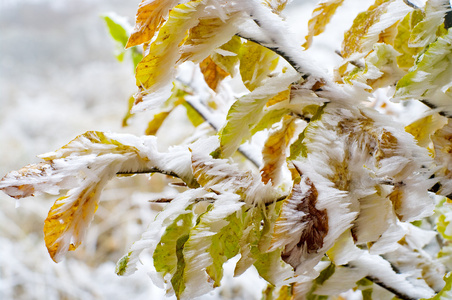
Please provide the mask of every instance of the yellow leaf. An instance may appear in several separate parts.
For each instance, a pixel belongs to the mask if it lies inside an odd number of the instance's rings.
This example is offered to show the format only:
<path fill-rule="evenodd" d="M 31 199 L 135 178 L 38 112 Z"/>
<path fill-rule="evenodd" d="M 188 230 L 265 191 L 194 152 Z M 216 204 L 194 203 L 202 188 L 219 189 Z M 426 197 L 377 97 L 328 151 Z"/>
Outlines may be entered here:
<path fill-rule="evenodd" d="M 237 36 L 233 36 L 229 41 L 221 46 L 218 50 L 214 52 L 210 55 L 213 61 L 220 67 L 227 72 L 232 76 L 234 76 L 236 72 L 236 66 L 239 62 L 239 55 L 242 44 L 241 38 Z"/>
<path fill-rule="evenodd" d="M 73 251 L 80 245 L 85 234 L 87 228 L 93 217 L 96 210 L 97 210 L 100 192 L 104 184 L 98 183 L 80 191 L 80 193 L 75 192 L 66 196 L 59 198 L 54 204 L 50 210 L 44 224 L 44 238 L 49 253 L 51 257 L 55 262 L 59 262 L 67 251 Z"/>
<path fill-rule="evenodd" d="M 157 132 L 163 123 L 170 113 L 172 111 L 164 111 L 154 115 L 154 116 L 152 120 L 148 123 L 148 126 L 145 132 L 146 135 L 155 135 L 158 133 Z"/>
<path fill-rule="evenodd" d="M 202 73 L 206 82 L 211 89 L 215 91 L 216 91 L 218 85 L 223 79 L 229 75 L 229 73 L 225 71 L 214 62 L 210 56 L 209 56 L 201 62 L 200 67 Z"/>
<path fill-rule="evenodd" d="M 180 60 L 181 62 L 189 60 L 197 63 L 206 57 L 206 54 L 210 53 L 213 49 L 222 45 L 232 38 L 235 34 L 237 30 L 234 24 L 234 19 L 240 16 L 238 12 L 227 15 L 227 20 L 218 17 L 214 18 L 203 18 L 199 19 L 199 23 L 197 25 L 190 29 L 188 35 L 181 48 L 182 54 Z"/>
<path fill-rule="evenodd" d="M 344 38 L 341 52 L 343 57 L 346 58 L 350 57 L 353 53 L 359 53 L 363 51 L 363 40 L 366 36 L 371 26 L 378 22 L 380 18 L 386 11 L 388 6 L 393 0 L 376 0 L 376 2 L 366 11 L 359 14 L 354 20 L 352 27 L 344 34 Z"/>
<path fill-rule="evenodd" d="M 174 0 L 143 0 L 140 4 L 137 12 L 136 19 L 136 24 L 134 29 L 127 42 L 126 48 L 149 42 L 154 36 L 164 22 L 169 12 L 178 2 Z"/>
<path fill-rule="evenodd" d="M 394 47 L 401 55 L 397 57 L 397 63 L 400 68 L 406 71 L 413 66 L 415 62 L 415 58 L 419 52 L 424 48 L 422 47 L 410 47 L 410 37 L 414 27 L 422 20 L 423 14 L 421 10 L 418 9 L 411 12 L 399 23 L 397 28 L 398 32 L 394 42 Z"/>
<path fill-rule="evenodd" d="M 327 25 L 330 21 L 337 9 L 342 4 L 344 0 L 328 0 L 330 1 L 325 1 L 318 4 L 314 10 L 308 24 L 308 33 L 306 36 L 306 41 L 303 45 L 304 48 L 307 49 L 309 48 L 312 42 L 313 37 L 318 35 L 322 33 Z"/>
<path fill-rule="evenodd" d="M 288 89 L 281 92 L 276 95 L 269 100 L 267 101 L 266 106 L 268 107 L 284 101 L 290 99 L 291 86 L 290 85 Z"/>
<path fill-rule="evenodd" d="M 414 136 L 418 144 L 423 147 L 428 147 L 431 142 L 431 137 L 436 131 L 440 129 L 447 124 L 447 118 L 439 115 L 440 114 L 432 114 L 417 120 L 405 127 L 405 130 L 409 133 Z"/>
<path fill-rule="evenodd" d="M 183 4 L 179 4 L 170 12 L 168 21 L 161 27 L 155 41 L 150 46 L 149 52 L 137 66 L 136 73 L 137 86 L 144 88 L 145 90 L 150 88 L 156 84 L 171 80 L 171 75 L 177 61 L 180 57 L 179 50 L 179 46 L 184 39 L 186 35 L 187 30 L 196 25 L 198 21 L 196 17 L 198 9 L 202 10 L 202 0 L 198 0 Z M 146 94 L 153 91 L 145 91 Z"/>
<path fill-rule="evenodd" d="M 287 4 L 290 1 L 286 0 L 264 0 L 261 2 L 270 8 L 271 8 L 272 12 L 276 14 L 280 14 L 285 8 Z"/>
<path fill-rule="evenodd" d="M 242 45 L 240 55 L 240 72 L 244 85 L 251 91 L 257 88 L 261 84 L 262 80 L 266 78 L 277 66 L 279 56 L 272 51 L 256 43 L 248 41 Z"/>
<path fill-rule="evenodd" d="M 261 170 L 262 180 L 266 185 L 271 180 L 272 184 L 274 185 L 278 184 L 281 173 L 281 169 L 286 160 L 286 150 L 290 142 L 294 135 L 296 128 L 295 118 L 290 116 L 286 116 L 283 121 L 281 128 L 273 132 L 271 132 L 263 148 L 263 160 L 264 164 Z"/>

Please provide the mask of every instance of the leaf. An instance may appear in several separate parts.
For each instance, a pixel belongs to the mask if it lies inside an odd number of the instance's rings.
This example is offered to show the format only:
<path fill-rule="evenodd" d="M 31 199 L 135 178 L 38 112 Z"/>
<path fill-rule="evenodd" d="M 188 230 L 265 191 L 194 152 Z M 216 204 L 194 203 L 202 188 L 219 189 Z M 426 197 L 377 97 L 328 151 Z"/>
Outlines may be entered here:
<path fill-rule="evenodd" d="M 434 41 L 435 41 L 437 32 L 439 27 L 443 24 L 445 15 L 450 9 L 450 5 L 449 1 L 445 0 L 430 0 L 426 2 L 424 10 L 424 18 L 420 21 L 416 23 L 412 30 L 410 35 L 409 42 L 410 47 L 425 47 Z"/>
<path fill-rule="evenodd" d="M 344 0 L 323 0 L 322 2 L 318 3 L 313 12 L 311 18 L 308 23 L 308 33 L 305 38 L 306 38 L 306 42 L 302 45 L 305 49 L 309 48 L 312 42 L 313 37 L 318 35 L 322 33 L 325 29 L 326 25 L 328 24 L 335 13 L 337 8 L 342 5 Z"/>
<path fill-rule="evenodd" d="M 135 106 L 133 110 L 137 111 L 142 110 L 156 104 L 159 104 L 164 101 L 170 96 L 171 84 L 177 63 L 180 58 L 179 45 L 184 41 L 187 31 L 198 24 L 198 16 L 202 14 L 202 10 L 205 5 L 202 0 L 198 0 L 177 5 L 170 13 L 168 20 L 160 29 L 156 38 L 150 46 L 148 53 L 137 66 L 136 73 L 136 84 L 144 90 L 136 98 Z M 154 97 L 152 101 L 144 96 L 151 94 Z"/>
<path fill-rule="evenodd" d="M 307 255 L 320 252 L 324 245 L 324 239 L 328 233 L 329 229 L 329 219 L 326 209 L 320 210 L 316 209 L 316 204 L 318 196 L 318 191 L 312 182 L 306 177 L 302 176 L 295 180 L 293 188 L 291 193 L 285 201 L 280 215 L 275 224 L 274 232 L 271 249 L 275 249 L 283 246 L 285 251 L 281 254 L 284 261 L 292 266 L 296 270 L 300 266 Z"/>
<path fill-rule="evenodd" d="M 271 132 L 263 148 L 263 160 L 264 164 L 261 170 L 262 181 L 266 184 L 270 181 L 273 185 L 277 185 L 280 181 L 281 171 L 283 165 L 286 161 L 286 150 L 295 133 L 297 127 L 296 122 L 296 118 L 290 117 L 285 117 L 281 126 L 278 130 Z"/>
<path fill-rule="evenodd" d="M 268 129 L 276 123 L 280 121 L 286 115 L 290 113 L 290 110 L 285 108 L 281 108 L 283 109 L 272 109 L 264 110 L 264 114 L 260 121 L 251 129 L 250 133 L 253 135 L 258 132 L 263 130 Z"/>
<path fill-rule="evenodd" d="M 284 10 L 286 6 L 289 1 L 287 0 L 263 0 L 262 2 L 271 9 L 273 13 L 278 14 L 279 14 Z"/>
<path fill-rule="evenodd" d="M 269 78 L 251 93 L 240 98 L 232 105 L 228 113 L 226 123 L 219 133 L 220 139 L 220 150 L 223 157 L 227 157 L 233 154 L 244 140 L 250 136 L 250 130 L 261 118 L 263 113 L 263 109 L 268 100 L 269 100 L 281 92 L 287 90 L 290 84 L 298 78 L 298 75 L 286 74 L 280 77 Z"/>
<path fill-rule="evenodd" d="M 180 239 L 184 240 L 184 237 L 188 237 L 189 233 L 193 226 L 193 213 L 191 212 L 189 207 L 186 211 L 186 213 L 180 214 L 171 224 L 166 227 L 165 231 L 155 249 L 153 255 L 153 260 L 156 271 L 160 273 L 164 279 L 167 274 L 173 275 L 176 273 L 180 257 L 178 257 L 178 248 L 177 241 Z"/>
<path fill-rule="evenodd" d="M 272 51 L 256 43 L 249 41 L 245 42 L 240 49 L 240 73 L 244 84 L 251 92 L 261 85 L 263 80 L 276 68 L 278 61 L 279 56 Z"/>
<path fill-rule="evenodd" d="M 241 15 L 236 12 L 231 12 L 225 16 L 200 18 L 198 24 L 190 29 L 186 38 L 181 48 L 181 52 L 182 52 L 180 60 L 185 61 L 189 60 L 198 63 L 207 57 L 212 51 L 228 42 L 235 34 L 237 32 L 236 21 Z"/>
<path fill-rule="evenodd" d="M 239 62 L 239 55 L 242 44 L 241 38 L 235 35 L 228 42 L 224 44 L 213 52 L 210 56 L 211 58 L 220 68 L 233 76 L 236 74 L 236 67 Z"/>
<path fill-rule="evenodd" d="M 372 89 L 376 89 L 382 87 L 394 85 L 404 74 L 398 67 L 397 62 L 397 58 L 399 54 L 392 46 L 384 43 L 377 43 L 373 45 L 373 51 L 368 54 L 365 59 L 365 68 L 357 68 L 348 75 L 342 78 L 344 82 L 351 84 L 358 82 L 366 84 Z"/>
<path fill-rule="evenodd" d="M 452 32 L 450 29 L 447 34 L 439 38 L 433 43 L 427 49 L 418 60 L 413 68 L 397 83 L 396 90 L 394 97 L 400 100 L 406 100 L 414 98 L 421 99 L 431 106 L 437 107 L 447 114 L 452 114 L 452 93 L 450 90 L 450 82 L 451 74 L 450 61 L 452 57 Z"/>
<path fill-rule="evenodd" d="M 204 154 L 207 147 L 201 143 L 192 146 L 192 167 L 196 180 L 205 188 L 218 194 L 225 193 L 233 193 L 240 196 L 242 200 L 249 204 L 266 203 L 272 201 L 278 197 L 277 192 L 269 185 L 264 185 L 260 180 L 259 176 L 254 174 L 250 171 L 241 171 L 236 164 L 230 164 L 226 159 L 213 159 L 211 156 Z"/>
<path fill-rule="evenodd" d="M 451 139 L 452 135 L 452 127 L 449 121 L 448 123 L 438 130 L 432 135 L 432 139 L 434 152 L 434 159 L 436 163 L 439 168 L 435 172 L 435 177 L 440 185 L 440 189 L 436 192 L 440 195 L 448 196 L 448 195 L 452 194 L 452 180 L 451 182 L 452 174 L 451 172 L 452 168 L 452 164 L 450 158 L 452 150 L 452 143 Z"/>
<path fill-rule="evenodd" d="M 164 111 L 154 115 L 152 120 L 149 122 L 145 132 L 146 135 L 155 135 L 158 133 L 157 132 L 165 120 L 169 115 L 171 111 Z"/>
<path fill-rule="evenodd" d="M 206 82 L 210 88 L 214 91 L 218 90 L 217 89 L 218 84 L 226 77 L 230 74 L 225 71 L 221 68 L 214 62 L 210 56 L 209 56 L 200 63 L 200 68 Z"/>
<path fill-rule="evenodd" d="M 394 42 L 394 49 L 400 53 L 401 55 L 397 57 L 397 63 L 400 68 L 406 71 L 414 65 L 415 59 L 420 52 L 424 47 L 413 47 L 410 43 L 410 38 L 413 28 L 423 19 L 423 14 L 421 10 L 417 9 L 406 15 L 404 19 L 398 24 L 397 31 L 398 31 Z"/>
<path fill-rule="evenodd" d="M 378 42 L 379 38 L 379 34 L 383 32 L 405 16 L 409 11 L 409 7 L 403 3 L 394 2 L 394 0 L 376 0 L 374 4 L 369 7 L 367 11 L 361 13 L 354 19 L 352 27 L 344 34 L 344 39 L 342 45 L 342 49 L 341 53 L 344 58 L 349 58 L 355 53 L 360 54 L 363 56 L 371 50 L 374 43 Z M 384 19 L 384 23 L 380 21 Z"/>
<path fill-rule="evenodd" d="M 127 44 L 127 48 L 149 42 L 153 38 L 155 34 L 163 24 L 169 12 L 178 2 L 174 0 L 142 0 L 139 6 L 136 17 L 136 24 L 134 29 L 128 40 Z"/>
<path fill-rule="evenodd" d="M 148 53 L 139 64 L 136 71 L 136 83 L 141 89 L 137 95 L 134 110 L 138 111 L 157 106 L 168 98 L 171 82 L 175 76 L 176 67 L 188 60 L 198 63 L 210 55 L 212 51 L 229 41 L 233 35 L 237 32 L 236 21 L 241 16 L 233 6 L 229 5 L 223 10 L 218 11 L 206 9 L 210 2 L 203 0 L 195 0 L 177 5 L 169 14 L 169 18 L 160 29 L 157 36 L 150 46 Z"/>
<path fill-rule="evenodd" d="M 129 25 L 127 21 L 115 14 L 111 13 L 107 14 L 101 16 L 104 20 L 111 36 L 117 43 L 116 57 L 120 61 L 122 61 L 125 53 L 124 47 L 126 46 L 129 34 Z"/>
<path fill-rule="evenodd" d="M 426 148 L 429 147 L 432 140 L 431 138 L 434 133 L 446 125 L 447 121 L 447 118 L 443 117 L 438 114 L 432 114 L 421 118 L 417 120 L 405 127 L 405 131 L 413 135 L 419 145 Z"/>
<path fill-rule="evenodd" d="M 44 192 L 58 195 L 60 190 L 69 190 L 65 196 L 58 198 L 50 210 L 44 226 L 45 241 L 50 255 L 57 262 L 63 258 L 67 251 L 75 250 L 81 243 L 98 205 L 100 193 L 107 182 L 118 173 L 133 173 L 148 169 L 152 172 L 161 172 L 178 176 L 186 180 L 189 185 L 194 184 L 191 169 L 187 169 L 183 162 L 187 157 L 188 152 L 175 149 L 170 153 L 163 154 L 156 151 L 155 139 L 139 138 L 130 135 L 110 134 L 99 132 L 88 132 L 79 136 L 69 143 L 53 153 L 48 153 L 41 156 L 46 162 L 40 164 L 27 166 L 18 172 L 12 172 L 6 175 L 0 182 L 0 189 L 15 198 L 27 197 L 37 193 Z"/>
<path fill-rule="evenodd" d="M 190 232 L 189 238 L 184 246 L 183 252 L 185 264 L 183 280 L 185 289 L 183 294 L 175 294 L 187 299 L 192 299 L 208 292 L 214 287 L 219 286 L 223 274 L 222 267 L 223 263 L 234 256 L 238 253 L 238 243 L 241 233 L 241 218 L 243 202 L 239 202 L 240 198 L 236 195 L 229 194 L 225 194 L 218 197 L 211 208 L 205 213 L 201 215 L 196 225 Z"/>
<path fill-rule="evenodd" d="M 449 299 L 452 295 L 452 272 L 448 272 L 444 277 L 445 285 L 443 289 L 438 293 L 434 296 L 430 298 L 421 300 L 442 300 Z"/>

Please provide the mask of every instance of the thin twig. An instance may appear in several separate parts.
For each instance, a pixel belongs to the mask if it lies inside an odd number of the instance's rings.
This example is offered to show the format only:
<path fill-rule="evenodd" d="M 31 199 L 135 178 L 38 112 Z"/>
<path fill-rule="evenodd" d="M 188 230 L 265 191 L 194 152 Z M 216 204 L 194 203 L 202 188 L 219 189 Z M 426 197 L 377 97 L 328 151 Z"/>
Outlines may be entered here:
<path fill-rule="evenodd" d="M 392 287 L 388 286 L 381 281 L 377 278 L 372 276 L 367 276 L 366 278 L 374 283 L 387 290 L 394 294 L 396 297 L 402 300 L 418 300 L 415 298 L 413 298 L 399 291 Z"/>
<path fill-rule="evenodd" d="M 219 127 L 214 120 L 213 117 L 210 116 L 210 112 L 203 106 L 202 107 L 189 100 L 186 100 L 186 103 L 192 107 L 215 131 L 219 131 Z M 260 164 L 253 158 L 243 146 L 238 147 L 239 154 L 240 153 L 248 160 L 258 168 L 260 168 Z"/>
<path fill-rule="evenodd" d="M 404 3 L 409 6 L 415 9 L 419 9 L 419 7 L 411 2 L 407 0 L 403 0 Z"/>

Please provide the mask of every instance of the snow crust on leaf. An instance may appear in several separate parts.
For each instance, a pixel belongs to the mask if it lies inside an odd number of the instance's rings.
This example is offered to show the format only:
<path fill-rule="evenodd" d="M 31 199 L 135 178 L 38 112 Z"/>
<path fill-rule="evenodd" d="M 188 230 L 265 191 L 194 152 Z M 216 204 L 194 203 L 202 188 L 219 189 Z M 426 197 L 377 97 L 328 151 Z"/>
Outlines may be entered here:
<path fill-rule="evenodd" d="M 344 292 L 356 286 L 356 282 L 362 278 L 369 276 L 374 281 L 382 283 L 385 286 L 395 288 L 400 292 L 409 297 L 414 298 L 429 297 L 435 293 L 426 283 L 418 280 L 414 274 L 413 278 L 409 278 L 409 273 L 404 273 L 400 274 L 396 273 L 388 260 L 378 255 L 370 254 L 368 251 L 360 249 L 354 244 L 353 239 L 350 233 L 345 233 L 339 241 L 340 245 L 337 245 L 328 252 L 328 255 L 336 265 L 347 264 L 347 267 L 338 267 L 335 271 L 315 292 L 320 295 L 333 295 Z"/>
<path fill-rule="evenodd" d="M 59 194 L 61 190 L 69 190 L 65 196 L 58 198 L 50 210 L 44 226 L 45 241 L 50 255 L 57 262 L 63 258 L 67 251 L 75 250 L 81 243 L 98 205 L 100 193 L 107 182 L 118 173 L 139 172 L 149 170 L 153 172 L 161 172 L 178 176 L 191 186 L 196 186 L 190 166 L 190 157 L 187 149 L 183 150 L 175 148 L 168 153 L 159 153 L 156 148 L 156 139 L 151 137 L 140 138 L 125 134 L 112 134 L 92 131 L 79 136 L 57 151 L 41 155 L 45 162 L 35 165 L 29 165 L 18 171 L 9 172 L 0 182 L 0 189 L 15 198 L 20 198 L 43 192 L 53 194 Z"/>
<path fill-rule="evenodd" d="M 304 49 L 308 49 L 312 43 L 313 37 L 319 35 L 324 31 L 326 26 L 334 15 L 338 7 L 341 6 L 344 0 L 323 0 L 317 4 L 316 8 L 313 10 L 311 18 L 308 23 L 308 33 L 306 36 L 306 41 L 303 45 Z"/>
<path fill-rule="evenodd" d="M 219 133 L 220 139 L 220 148 L 222 156 L 227 157 L 233 154 L 244 140 L 250 136 L 250 130 L 262 117 L 266 102 L 279 93 L 288 89 L 289 85 L 300 78 L 300 75 L 289 71 L 285 74 L 277 77 L 268 78 L 257 88 L 250 93 L 238 99 L 231 107 L 228 114 L 226 123 Z"/>
<path fill-rule="evenodd" d="M 142 0 L 139 6 L 136 16 L 136 22 L 134 30 L 130 36 L 126 48 L 134 46 L 149 42 L 153 38 L 155 34 L 164 22 L 168 16 L 169 12 L 173 7 L 177 5 L 178 1 L 174 0 Z"/>
<path fill-rule="evenodd" d="M 305 275 L 309 276 L 314 270 L 314 268 L 326 252 L 334 243 L 338 236 L 350 226 L 357 213 L 351 213 L 345 200 L 344 193 L 335 189 L 324 180 L 315 174 L 305 175 L 305 167 L 298 162 L 294 162 L 301 176 L 294 184 L 291 194 L 285 201 L 280 215 L 276 222 L 270 250 L 285 247 L 281 257 L 294 268 L 296 274 Z"/>
<path fill-rule="evenodd" d="M 284 164 L 286 161 L 287 154 L 286 156 L 287 149 L 296 132 L 297 128 L 296 119 L 292 117 L 288 117 L 283 120 L 280 128 L 270 133 L 262 151 L 263 153 L 263 161 L 265 165 L 261 168 L 262 180 L 266 185 L 270 180 L 273 186 L 277 186 L 280 182 Z"/>
<path fill-rule="evenodd" d="M 344 58 L 352 60 L 364 57 L 372 48 L 373 44 L 378 42 L 381 33 L 405 17 L 412 9 L 402 1 L 390 0 L 376 0 L 374 4 L 366 11 L 359 14 L 355 19 L 352 26 L 345 34 L 341 52 Z"/>
<path fill-rule="evenodd" d="M 437 131 L 433 134 L 432 139 L 435 156 L 435 161 L 440 168 L 435 172 L 435 176 L 439 181 L 441 187 L 438 192 L 439 194 L 447 196 L 452 193 L 452 180 L 451 182 L 452 175 L 450 171 L 452 168 L 452 157 L 451 153 L 452 145 L 452 126 L 449 121 L 445 126 Z"/>
<path fill-rule="evenodd" d="M 436 33 L 439 27 L 443 24 L 445 15 L 450 9 L 450 2 L 446 0 L 427 0 L 424 10 L 424 18 L 414 26 L 410 35 L 409 42 L 409 47 L 425 47 L 431 43 L 436 39 Z"/>
<path fill-rule="evenodd" d="M 138 264 L 140 254 L 145 250 L 154 253 L 162 238 L 166 239 L 168 236 L 165 235 L 166 228 L 172 224 L 181 215 L 191 213 L 190 205 L 194 203 L 196 199 L 208 196 L 214 196 L 207 192 L 202 187 L 197 189 L 190 189 L 177 195 L 165 208 L 162 212 L 158 214 L 154 222 L 151 223 L 146 231 L 142 234 L 141 238 L 134 243 L 130 248 L 130 252 L 126 255 L 127 259 L 122 258 L 119 262 L 126 260 L 127 264 L 123 268 L 123 275 L 130 275 L 134 273 Z M 161 281 L 157 281 L 157 277 L 161 280 L 158 274 L 151 277 L 157 285 L 161 286 Z"/>
<path fill-rule="evenodd" d="M 244 204 L 238 195 L 230 194 L 223 194 L 214 202 L 213 207 L 204 214 L 201 215 L 195 227 L 190 231 L 190 235 L 184 246 L 183 252 L 185 263 L 185 267 L 182 279 L 184 282 L 185 289 L 175 294 L 182 299 L 191 299 L 209 292 L 213 287 L 218 285 L 222 275 L 221 267 L 223 263 L 237 254 L 238 250 L 238 241 L 240 233 L 240 223 L 237 223 L 240 219 L 231 215 L 238 214 L 240 218 L 242 212 L 241 208 Z M 222 240 L 222 238 L 227 238 L 228 234 L 232 234 L 228 240 Z M 235 218 L 235 224 L 230 222 Z"/>
<path fill-rule="evenodd" d="M 213 150 L 217 148 L 218 142 L 214 136 L 208 140 L 204 141 L 201 140 L 190 146 L 192 153 L 192 163 L 193 173 L 197 181 L 202 186 L 206 189 L 214 192 L 218 194 L 225 193 L 231 193 L 239 195 L 247 204 L 253 205 L 271 202 L 278 198 L 279 192 L 270 185 L 262 183 L 259 175 L 249 171 L 241 171 L 238 166 L 225 159 L 215 159 L 205 153 L 209 153 L 208 149 Z"/>
<path fill-rule="evenodd" d="M 365 108 L 347 108 L 339 104 L 329 103 L 318 120 L 310 122 L 302 136 L 304 153 L 293 162 L 302 175 L 301 185 L 295 183 L 293 191 L 297 191 L 297 197 L 291 196 L 286 201 L 280 217 L 275 226 L 275 237 L 273 247 L 286 247 L 289 263 L 296 268 L 299 274 L 311 270 L 345 230 L 351 228 L 355 241 L 359 244 L 375 242 L 400 219 L 405 221 L 419 219 L 431 214 L 433 202 L 427 191 L 435 182 L 429 179 L 432 172 L 427 168 L 432 167 L 432 161 L 426 150 L 416 145 L 412 137 L 404 131 L 402 127 L 385 117 Z M 315 250 L 310 253 L 298 239 L 307 229 L 306 217 L 313 213 L 301 208 L 309 202 L 315 211 L 324 211 L 328 221 L 322 236 Z"/>
<path fill-rule="evenodd" d="M 419 58 L 415 66 L 397 83 L 395 95 L 394 96 L 396 100 L 405 100 L 414 98 L 419 99 L 434 107 L 439 109 L 448 115 L 452 115 L 452 97 L 450 87 L 450 79 L 452 75 L 450 66 L 450 62 L 452 55 L 452 30 L 450 29 L 446 35 L 440 37 L 433 43 L 429 47 Z"/>

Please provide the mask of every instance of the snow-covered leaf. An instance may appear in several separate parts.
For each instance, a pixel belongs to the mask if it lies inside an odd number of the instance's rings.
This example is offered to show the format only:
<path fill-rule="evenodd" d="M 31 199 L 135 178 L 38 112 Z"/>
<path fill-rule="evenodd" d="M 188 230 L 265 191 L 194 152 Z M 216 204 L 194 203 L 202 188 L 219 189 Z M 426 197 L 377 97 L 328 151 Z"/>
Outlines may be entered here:
<path fill-rule="evenodd" d="M 286 74 L 279 77 L 268 78 L 257 88 L 252 92 L 238 99 L 231 107 L 228 114 L 226 123 L 219 133 L 220 137 L 220 149 L 222 156 L 227 157 L 233 154 L 244 140 L 250 136 L 250 130 L 261 118 L 263 114 L 263 110 L 268 100 L 288 89 L 289 85 L 294 81 L 296 81 L 299 77 L 299 75 L 293 74 Z"/>
<path fill-rule="evenodd" d="M 270 133 L 270 134 L 263 148 L 263 160 L 264 164 L 261 170 L 262 180 L 266 185 L 270 180 L 273 185 L 279 184 L 283 165 L 286 161 L 286 150 L 296 131 L 297 126 L 295 117 L 288 117 L 283 120 L 280 128 Z"/>
<path fill-rule="evenodd" d="M 397 63 L 400 68 L 406 71 L 414 65 L 415 59 L 419 53 L 423 48 L 421 47 L 415 47 L 410 44 L 410 38 L 413 28 L 423 19 L 423 14 L 421 10 L 417 9 L 406 15 L 404 19 L 398 24 L 397 29 L 397 34 L 394 41 L 394 49 L 401 54 L 397 57 Z"/>
<path fill-rule="evenodd" d="M 306 36 L 306 41 L 303 45 L 304 49 L 308 49 L 312 43 L 313 37 L 319 35 L 324 31 L 326 26 L 334 15 L 338 7 L 341 6 L 344 0 L 324 0 L 318 3 L 312 14 L 311 18 L 308 23 L 308 33 Z"/>
<path fill-rule="evenodd" d="M 55 152 L 45 154 L 40 156 L 46 161 L 40 164 L 27 166 L 20 170 L 9 173 L 0 182 L 0 189 L 15 198 L 20 198 L 43 192 L 51 194 L 59 194 L 61 190 L 68 190 L 66 195 L 58 198 L 50 210 L 44 226 L 45 240 L 50 255 L 56 261 L 60 261 L 67 251 L 72 251 L 80 245 L 86 233 L 87 228 L 97 208 L 100 193 L 107 182 L 118 173 L 160 172 L 180 177 L 192 186 L 197 184 L 193 177 L 190 166 L 186 165 L 189 154 L 188 150 L 178 150 L 165 154 L 157 152 L 154 138 L 139 138 L 129 135 L 111 134 L 99 132 L 88 132 L 79 136 L 72 141 Z"/>
<path fill-rule="evenodd" d="M 438 38 L 434 43 L 430 44 L 427 50 L 421 55 L 413 68 L 397 83 L 395 97 L 402 100 L 415 98 L 424 101 L 429 105 L 438 108 L 446 114 L 452 114 L 452 98 L 450 80 L 452 77 L 450 62 L 452 55 L 452 30 L 449 30 L 447 34 Z"/>
<path fill-rule="evenodd" d="M 127 43 L 127 47 L 134 46 L 149 42 L 153 38 L 155 34 L 165 21 L 168 16 L 169 11 L 178 3 L 178 1 L 172 0 L 142 0 L 139 6 L 136 17 L 136 24 L 134 29 Z"/>
<path fill-rule="evenodd" d="M 274 70 L 277 65 L 279 57 L 275 53 L 260 45 L 250 41 L 245 42 L 240 49 L 240 73 L 244 84 L 251 92 L 261 85 L 264 79 Z"/>

